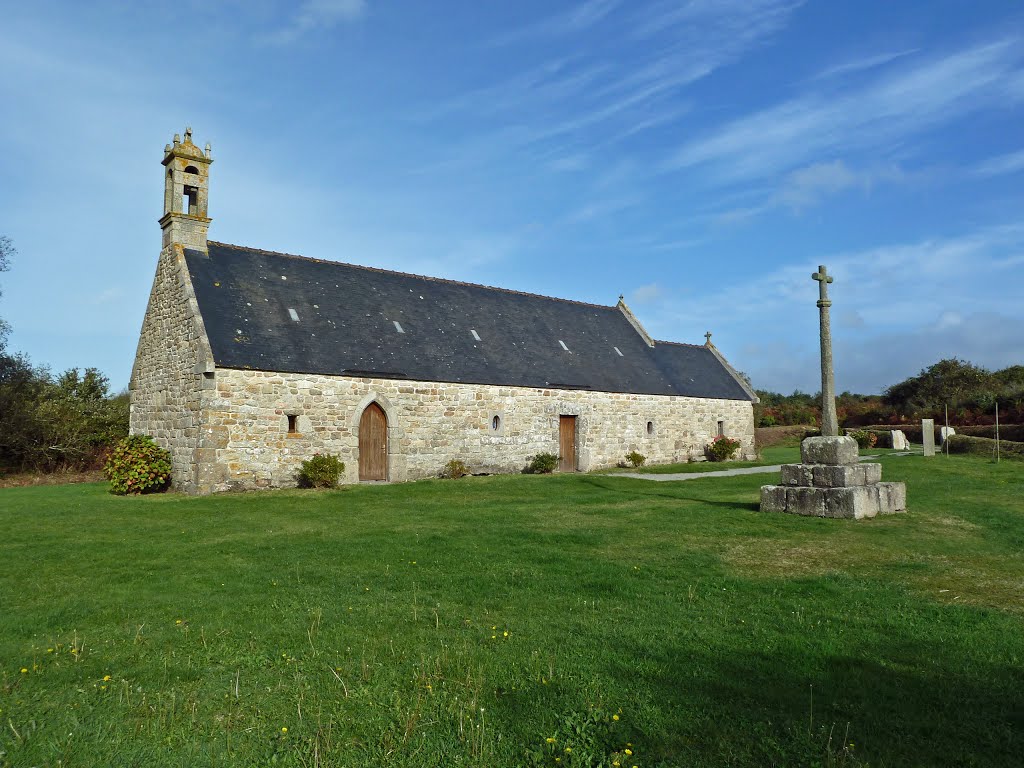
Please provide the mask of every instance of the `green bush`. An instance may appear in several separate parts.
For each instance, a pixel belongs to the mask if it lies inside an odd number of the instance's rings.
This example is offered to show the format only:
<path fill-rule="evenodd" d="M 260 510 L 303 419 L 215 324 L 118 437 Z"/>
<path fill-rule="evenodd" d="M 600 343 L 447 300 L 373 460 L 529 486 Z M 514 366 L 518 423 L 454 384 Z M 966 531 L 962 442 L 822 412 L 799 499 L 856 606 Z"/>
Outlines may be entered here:
<path fill-rule="evenodd" d="M 444 465 L 439 475 L 442 479 L 457 479 L 470 474 L 466 464 L 460 460 L 452 459 Z"/>
<path fill-rule="evenodd" d="M 708 460 L 717 462 L 726 461 L 732 458 L 741 445 L 738 440 L 721 435 L 719 435 L 709 444 L 705 448 L 705 454 Z"/>
<path fill-rule="evenodd" d="M 528 463 L 525 469 L 523 470 L 524 474 L 547 474 L 552 473 L 558 464 L 559 458 L 556 454 L 548 453 L 538 453 L 528 459 Z"/>
<path fill-rule="evenodd" d="M 114 449 L 104 467 L 104 473 L 111 485 L 111 493 L 118 495 L 139 494 L 163 491 L 169 486 L 171 477 L 171 459 L 168 451 L 157 446 L 151 437 L 143 435 L 132 435 L 121 440 Z"/>
<path fill-rule="evenodd" d="M 344 464 L 335 455 L 315 453 L 312 458 L 302 462 L 298 475 L 299 486 L 309 488 L 331 488 L 337 486 L 339 478 L 344 469 Z"/>
<path fill-rule="evenodd" d="M 625 458 L 630 464 L 634 468 L 643 466 L 646 460 L 645 456 L 634 450 L 627 454 Z"/>
<path fill-rule="evenodd" d="M 878 440 L 878 436 L 873 432 L 865 430 L 854 430 L 847 432 L 848 436 L 853 437 L 856 441 L 859 448 L 864 449 L 874 447 Z"/>

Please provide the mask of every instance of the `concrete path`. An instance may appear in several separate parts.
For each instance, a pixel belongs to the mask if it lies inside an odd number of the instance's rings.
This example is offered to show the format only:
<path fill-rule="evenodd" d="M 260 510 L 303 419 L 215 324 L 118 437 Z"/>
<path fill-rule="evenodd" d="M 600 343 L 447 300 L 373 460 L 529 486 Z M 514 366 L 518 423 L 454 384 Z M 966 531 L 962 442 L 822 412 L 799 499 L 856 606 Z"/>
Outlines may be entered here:
<path fill-rule="evenodd" d="M 756 474 L 764 474 L 780 472 L 782 465 L 773 465 L 741 468 L 704 472 L 665 474 L 619 473 L 609 476 L 620 477 L 625 477 L 659 482 L 691 480 L 712 477 L 725 477 Z M 880 458 L 878 455 L 864 455 L 859 457 L 860 461 Z M 891 456 L 910 455 L 909 452 L 889 454 Z"/>

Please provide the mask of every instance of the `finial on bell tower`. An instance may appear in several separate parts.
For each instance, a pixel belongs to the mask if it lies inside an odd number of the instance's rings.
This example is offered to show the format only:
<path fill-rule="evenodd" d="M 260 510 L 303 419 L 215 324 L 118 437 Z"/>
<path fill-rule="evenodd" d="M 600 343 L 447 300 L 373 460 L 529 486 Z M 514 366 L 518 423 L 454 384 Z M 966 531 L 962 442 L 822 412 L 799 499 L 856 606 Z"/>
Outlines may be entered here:
<path fill-rule="evenodd" d="M 192 129 L 189 125 L 185 130 L 183 143 L 178 134 L 174 135 L 173 145 L 166 145 L 162 164 L 166 167 L 165 178 L 164 213 L 160 221 L 163 232 L 163 248 L 175 242 L 185 247 L 207 250 L 207 230 L 211 220 L 208 215 L 209 168 L 213 161 L 209 142 L 203 151 L 192 142 Z"/>

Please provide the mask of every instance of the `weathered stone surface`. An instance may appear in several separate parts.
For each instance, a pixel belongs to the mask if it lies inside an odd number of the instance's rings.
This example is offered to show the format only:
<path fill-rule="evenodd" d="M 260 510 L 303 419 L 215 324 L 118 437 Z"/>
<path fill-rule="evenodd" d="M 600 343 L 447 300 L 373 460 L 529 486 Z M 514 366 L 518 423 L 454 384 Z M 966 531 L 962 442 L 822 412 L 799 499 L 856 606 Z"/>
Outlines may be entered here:
<path fill-rule="evenodd" d="M 845 487 L 865 484 L 864 471 L 860 465 L 830 465 L 820 464 L 818 465 L 811 465 L 812 469 L 813 485 L 817 487 L 831 488 L 836 487 Z"/>
<path fill-rule="evenodd" d="M 781 466 L 781 485 L 786 486 L 810 486 L 813 484 L 812 465 L 802 464 L 787 464 Z"/>
<path fill-rule="evenodd" d="M 852 437 L 844 436 L 823 436 L 807 438 L 801 442 L 801 459 L 804 464 L 848 465 L 856 463 L 858 458 L 858 447 L 856 442 Z"/>
<path fill-rule="evenodd" d="M 947 439 L 951 436 L 956 434 L 956 430 L 952 427 L 942 426 L 940 429 L 940 433 L 941 443 L 944 444 Z"/>
<path fill-rule="evenodd" d="M 761 495 L 760 510 L 763 512 L 786 512 L 787 496 L 788 487 L 784 486 L 773 486 L 767 485 L 761 487 Z"/>
<path fill-rule="evenodd" d="M 864 472 L 864 482 L 868 485 L 873 485 L 880 482 L 882 474 L 882 465 L 877 463 L 861 463 L 860 466 Z"/>
<path fill-rule="evenodd" d="M 909 442 L 902 430 L 891 430 L 891 436 L 892 448 L 898 450 L 907 450 L 909 447 Z"/>
<path fill-rule="evenodd" d="M 935 455 L 935 430 L 934 419 L 922 419 L 922 430 L 923 452 L 924 456 L 930 457 Z"/>
<path fill-rule="evenodd" d="M 892 514 L 906 511 L 907 506 L 906 495 L 906 487 L 904 483 L 900 482 L 882 482 L 877 485 L 879 492 L 879 505 L 881 514 Z"/>
<path fill-rule="evenodd" d="M 822 489 L 823 493 L 826 517 L 860 519 L 877 516 L 879 509 L 879 493 L 877 485 Z"/>
<path fill-rule="evenodd" d="M 789 487 L 787 491 L 786 512 L 799 515 L 822 517 L 826 516 L 825 501 L 825 495 L 822 489 L 798 487 Z"/>

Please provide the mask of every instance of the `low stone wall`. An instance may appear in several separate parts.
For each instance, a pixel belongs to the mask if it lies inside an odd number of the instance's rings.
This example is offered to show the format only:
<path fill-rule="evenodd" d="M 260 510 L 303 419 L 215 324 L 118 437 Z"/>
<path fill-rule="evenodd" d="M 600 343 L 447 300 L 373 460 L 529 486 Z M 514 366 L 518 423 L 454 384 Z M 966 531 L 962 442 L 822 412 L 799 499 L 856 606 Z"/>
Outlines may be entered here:
<path fill-rule="evenodd" d="M 716 434 L 721 420 L 726 434 L 741 441 L 740 458 L 754 457 L 752 403 L 744 401 L 347 377 L 216 369 L 214 386 L 202 394 L 202 445 L 206 467 L 199 492 L 233 489 L 292 486 L 301 461 L 318 452 L 336 454 L 347 464 L 343 482 L 358 482 L 358 428 L 362 411 L 373 401 L 382 407 L 388 418 L 388 480 L 399 481 L 435 476 L 449 459 L 460 459 L 474 472 L 515 472 L 521 470 L 530 456 L 540 452 L 559 453 L 559 415 L 577 416 L 577 458 L 580 471 L 616 465 L 632 449 L 646 455 L 650 464 L 683 461 L 703 456 L 703 448 Z M 296 416 L 297 433 L 288 434 L 288 415 Z"/>

